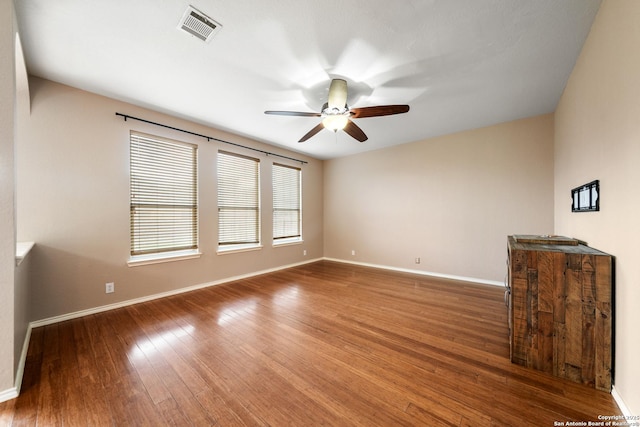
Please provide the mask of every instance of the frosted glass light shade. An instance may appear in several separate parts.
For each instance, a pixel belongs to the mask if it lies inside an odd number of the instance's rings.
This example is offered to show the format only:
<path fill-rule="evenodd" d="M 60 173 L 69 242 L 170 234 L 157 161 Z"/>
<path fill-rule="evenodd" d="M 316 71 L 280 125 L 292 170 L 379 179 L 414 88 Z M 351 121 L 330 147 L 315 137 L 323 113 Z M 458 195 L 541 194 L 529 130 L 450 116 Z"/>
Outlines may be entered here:
<path fill-rule="evenodd" d="M 330 115 L 325 117 L 322 121 L 325 128 L 334 131 L 342 130 L 346 126 L 349 118 L 345 115 L 339 114 L 341 115 Z"/>

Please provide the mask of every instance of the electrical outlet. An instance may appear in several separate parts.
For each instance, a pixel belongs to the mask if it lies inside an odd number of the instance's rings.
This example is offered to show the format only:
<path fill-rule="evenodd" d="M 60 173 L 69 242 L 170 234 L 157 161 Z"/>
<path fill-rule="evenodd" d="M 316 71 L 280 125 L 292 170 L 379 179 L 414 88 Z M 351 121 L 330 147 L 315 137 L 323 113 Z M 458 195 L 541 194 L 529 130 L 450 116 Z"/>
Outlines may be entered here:
<path fill-rule="evenodd" d="M 112 282 L 110 282 L 105 284 L 105 293 L 114 293 L 115 289 L 115 284 Z"/>
<path fill-rule="evenodd" d="M 306 256 L 307 255 L 307 251 L 305 250 L 303 250 L 303 256 Z"/>
<path fill-rule="evenodd" d="M 420 264 L 420 257 L 416 257 L 415 260 L 415 264 Z"/>
<path fill-rule="evenodd" d="M 351 253 L 352 256 L 355 256 L 356 255 L 356 251 L 354 250 L 352 250 Z"/>

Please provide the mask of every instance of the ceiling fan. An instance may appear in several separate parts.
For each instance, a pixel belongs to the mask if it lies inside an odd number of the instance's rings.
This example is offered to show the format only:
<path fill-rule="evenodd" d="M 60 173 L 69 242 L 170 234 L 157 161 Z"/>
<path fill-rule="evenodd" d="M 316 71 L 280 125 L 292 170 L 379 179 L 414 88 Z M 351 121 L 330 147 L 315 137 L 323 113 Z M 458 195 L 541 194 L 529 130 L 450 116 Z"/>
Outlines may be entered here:
<path fill-rule="evenodd" d="M 368 138 L 361 128 L 356 125 L 351 119 L 382 116 L 399 114 L 408 112 L 410 108 L 409 105 L 388 105 L 354 108 L 350 109 L 346 103 L 347 99 L 347 82 L 342 79 L 333 79 L 331 82 L 328 95 L 328 101 L 324 104 L 320 113 L 287 111 L 265 111 L 265 114 L 310 117 L 322 117 L 322 121 L 301 138 L 298 142 L 304 142 L 319 132 L 324 128 L 334 131 L 343 130 L 352 137 L 361 142 L 365 142 Z"/>

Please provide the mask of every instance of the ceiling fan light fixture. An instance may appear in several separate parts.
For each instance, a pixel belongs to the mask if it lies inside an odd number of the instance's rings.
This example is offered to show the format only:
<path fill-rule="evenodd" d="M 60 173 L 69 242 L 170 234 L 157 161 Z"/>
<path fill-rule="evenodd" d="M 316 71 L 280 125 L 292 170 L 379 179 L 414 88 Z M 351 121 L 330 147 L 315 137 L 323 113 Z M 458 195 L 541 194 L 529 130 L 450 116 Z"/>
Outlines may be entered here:
<path fill-rule="evenodd" d="M 343 130 L 347 124 L 349 119 L 347 115 L 339 114 L 337 115 L 327 115 L 322 121 L 324 127 L 332 131 L 336 132 L 339 130 Z"/>
<path fill-rule="evenodd" d="M 347 82 L 342 79 L 333 79 L 330 84 L 328 102 L 323 105 L 320 113 L 303 112 L 293 111 L 265 111 L 265 114 L 272 114 L 290 116 L 315 117 L 322 117 L 321 123 L 319 123 L 302 137 L 298 142 L 304 142 L 318 133 L 324 128 L 328 129 L 334 132 L 343 130 L 350 136 L 360 142 L 365 142 L 368 138 L 361 128 L 354 123 L 351 119 L 392 115 L 409 112 L 409 105 L 383 105 L 355 108 L 351 109 L 346 103 L 347 99 Z"/>

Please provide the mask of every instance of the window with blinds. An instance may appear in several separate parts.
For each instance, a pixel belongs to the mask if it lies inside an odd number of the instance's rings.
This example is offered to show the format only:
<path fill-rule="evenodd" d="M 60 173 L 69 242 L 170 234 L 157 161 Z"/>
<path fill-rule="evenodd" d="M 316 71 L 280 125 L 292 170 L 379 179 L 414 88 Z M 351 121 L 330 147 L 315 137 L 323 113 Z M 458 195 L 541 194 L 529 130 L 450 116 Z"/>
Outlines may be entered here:
<path fill-rule="evenodd" d="M 218 242 L 220 250 L 236 248 L 256 246 L 260 244 L 259 164 L 259 160 L 249 157 L 223 151 L 219 151 L 217 164 L 218 184 L 218 223 L 219 233 Z"/>
<path fill-rule="evenodd" d="M 198 248 L 198 208 L 197 185 L 197 146 L 132 132 L 130 136 L 130 216 L 131 256 L 166 253 L 174 251 L 194 250 Z"/>
<path fill-rule="evenodd" d="M 301 170 L 297 168 L 273 163 L 272 172 L 273 202 L 273 235 L 274 243 L 284 243 L 301 239 Z"/>

